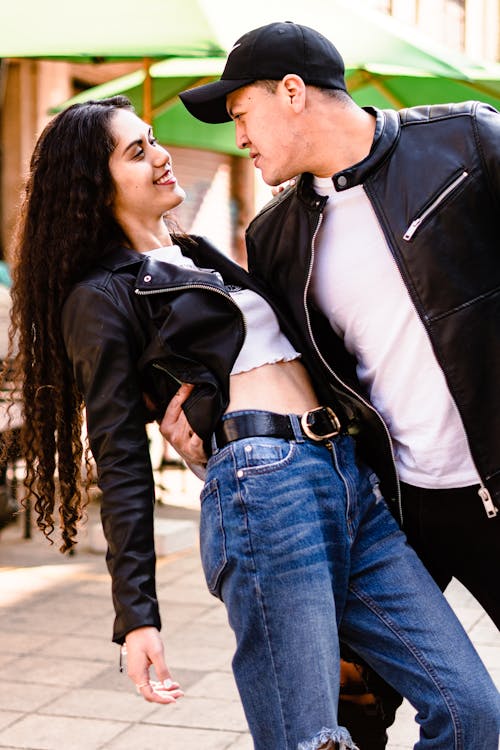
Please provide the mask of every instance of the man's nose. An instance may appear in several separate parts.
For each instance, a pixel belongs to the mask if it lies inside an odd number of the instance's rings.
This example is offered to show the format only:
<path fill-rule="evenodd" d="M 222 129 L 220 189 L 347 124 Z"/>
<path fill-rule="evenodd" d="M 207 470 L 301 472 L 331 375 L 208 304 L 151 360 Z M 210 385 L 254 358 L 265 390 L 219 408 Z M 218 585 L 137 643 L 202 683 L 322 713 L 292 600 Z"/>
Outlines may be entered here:
<path fill-rule="evenodd" d="M 235 134 L 236 144 L 239 149 L 244 149 L 249 147 L 249 140 L 244 129 L 236 127 L 236 132 Z"/>

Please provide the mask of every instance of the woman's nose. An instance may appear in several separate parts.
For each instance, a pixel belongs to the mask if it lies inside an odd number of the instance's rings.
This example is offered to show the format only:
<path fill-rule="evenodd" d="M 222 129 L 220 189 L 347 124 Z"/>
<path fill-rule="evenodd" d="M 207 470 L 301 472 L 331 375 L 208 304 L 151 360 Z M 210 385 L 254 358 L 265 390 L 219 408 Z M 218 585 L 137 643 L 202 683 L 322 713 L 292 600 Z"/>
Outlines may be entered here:
<path fill-rule="evenodd" d="M 161 166 L 167 163 L 170 164 L 171 162 L 171 157 L 167 149 L 160 145 L 157 145 L 155 151 L 155 163 Z"/>

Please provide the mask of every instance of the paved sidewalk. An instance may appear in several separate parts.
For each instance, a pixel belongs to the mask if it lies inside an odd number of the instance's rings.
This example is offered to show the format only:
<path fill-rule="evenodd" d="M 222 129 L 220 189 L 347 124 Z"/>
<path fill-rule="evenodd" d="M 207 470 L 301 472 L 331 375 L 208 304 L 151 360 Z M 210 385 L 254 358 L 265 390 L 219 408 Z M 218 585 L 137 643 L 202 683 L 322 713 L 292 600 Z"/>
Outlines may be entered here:
<path fill-rule="evenodd" d="M 64 557 L 35 531 L 32 540 L 23 540 L 21 524 L 10 526 L 0 533 L 0 748 L 12 750 L 171 750 L 182 747 L 204 750 L 251 750 L 252 745 L 231 673 L 230 665 L 234 642 L 222 604 L 208 594 L 201 571 L 197 546 L 160 557 L 158 564 L 158 592 L 161 605 L 168 664 L 187 693 L 176 706 L 154 706 L 137 697 L 128 678 L 118 673 L 118 648 L 110 642 L 112 615 L 109 579 L 103 555 L 89 552 L 84 537 L 75 556 Z M 496 679 L 500 685 L 500 638 L 495 628 L 470 595 L 459 585 L 450 586 L 449 598 Z M 163 495 L 169 505 L 158 504 L 158 517 L 198 520 L 196 486 L 181 472 L 175 477 L 179 484 L 176 496 Z M 392 730 L 389 750 L 409 750 L 418 737 L 411 707 L 404 705 Z M 90 524 L 97 520 L 97 505 L 90 506 Z"/>

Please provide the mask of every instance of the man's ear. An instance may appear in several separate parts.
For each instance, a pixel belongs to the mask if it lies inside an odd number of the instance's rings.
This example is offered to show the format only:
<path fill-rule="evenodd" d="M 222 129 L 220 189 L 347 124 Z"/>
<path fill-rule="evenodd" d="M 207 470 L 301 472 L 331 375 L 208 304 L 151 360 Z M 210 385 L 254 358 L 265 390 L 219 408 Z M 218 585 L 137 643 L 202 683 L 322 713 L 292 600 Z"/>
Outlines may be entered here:
<path fill-rule="evenodd" d="M 299 112 L 305 107 L 306 95 L 306 86 L 302 78 L 296 74 L 287 74 L 282 80 L 281 82 L 284 92 L 295 111 Z"/>

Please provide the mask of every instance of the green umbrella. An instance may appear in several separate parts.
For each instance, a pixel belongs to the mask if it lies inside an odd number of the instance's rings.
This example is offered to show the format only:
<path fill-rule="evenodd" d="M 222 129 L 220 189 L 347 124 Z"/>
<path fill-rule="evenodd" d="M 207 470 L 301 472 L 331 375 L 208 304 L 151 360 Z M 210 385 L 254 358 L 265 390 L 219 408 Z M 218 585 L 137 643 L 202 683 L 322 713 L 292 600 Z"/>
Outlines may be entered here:
<path fill-rule="evenodd" d="M 421 72 L 452 78 L 466 78 L 484 74 L 485 66 L 470 61 L 465 56 L 445 51 L 442 46 L 429 40 L 416 30 L 370 8 L 361 0 L 253 0 L 244 10 L 233 0 L 150 0 L 142 6 L 135 0 L 87 0 L 77 5 L 66 0 L 20 0 L 8 2 L 3 0 L 0 10 L 0 57 L 33 57 L 85 61 L 153 58 L 159 59 L 171 56 L 223 56 L 238 37 L 251 28 L 277 20 L 291 20 L 318 28 L 336 44 L 344 57 L 347 67 L 358 68 L 367 65 L 390 64 Z"/>
<path fill-rule="evenodd" d="M 460 79 L 434 75 L 423 71 L 417 71 L 397 66 L 381 65 L 367 65 L 354 69 L 346 69 L 347 87 L 356 102 L 362 106 L 371 105 L 383 108 L 393 108 L 398 109 L 418 105 L 465 101 L 475 99 L 489 103 L 500 110 L 500 66 L 493 66 L 479 75 L 476 70 L 475 77 Z"/>
<path fill-rule="evenodd" d="M 143 108 L 145 117 L 150 120 L 151 98 L 151 84 L 148 70 L 152 60 L 183 56 L 202 57 L 226 55 L 210 18 L 205 11 L 205 0 L 150 0 L 142 6 L 135 0 L 86 0 L 78 5 L 67 0 L 21 0 L 15 3 L 3 0 L 0 9 L 0 58 L 30 58 L 94 63 L 142 60 L 144 73 L 142 88 Z"/>
<path fill-rule="evenodd" d="M 203 0 L 148 0 L 143 4 L 134 0 L 87 0 L 77 3 L 66 0 L 2 0 L 0 11 L 0 57 L 57 59 L 72 60 L 80 62 L 96 62 L 152 58 L 160 59 L 170 56 L 191 55 L 202 56 L 223 54 L 214 27 L 204 11 Z"/>

